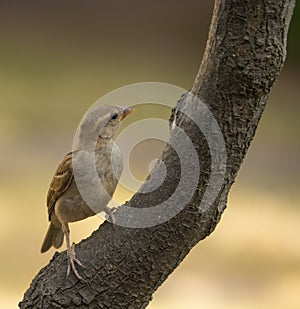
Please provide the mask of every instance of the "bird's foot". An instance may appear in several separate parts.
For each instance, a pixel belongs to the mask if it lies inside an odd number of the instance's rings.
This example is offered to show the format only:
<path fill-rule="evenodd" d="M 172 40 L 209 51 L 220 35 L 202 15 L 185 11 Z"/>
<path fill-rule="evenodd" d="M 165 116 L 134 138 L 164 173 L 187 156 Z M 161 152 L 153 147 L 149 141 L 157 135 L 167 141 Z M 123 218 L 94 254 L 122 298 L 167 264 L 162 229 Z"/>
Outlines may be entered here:
<path fill-rule="evenodd" d="M 67 273 L 67 278 L 69 277 L 71 268 L 74 274 L 79 280 L 86 281 L 86 280 L 81 277 L 78 272 L 75 266 L 75 262 L 76 263 L 80 266 L 84 268 L 86 267 L 77 259 L 75 254 L 74 243 L 73 243 L 71 247 L 70 253 L 67 249 L 68 266 Z"/>
<path fill-rule="evenodd" d="M 113 208 L 106 207 L 104 210 L 106 214 L 106 220 L 107 220 L 113 224 L 114 226 L 116 222 L 116 220 L 114 214 L 114 212 L 118 209 L 115 207 L 111 207 Z"/>

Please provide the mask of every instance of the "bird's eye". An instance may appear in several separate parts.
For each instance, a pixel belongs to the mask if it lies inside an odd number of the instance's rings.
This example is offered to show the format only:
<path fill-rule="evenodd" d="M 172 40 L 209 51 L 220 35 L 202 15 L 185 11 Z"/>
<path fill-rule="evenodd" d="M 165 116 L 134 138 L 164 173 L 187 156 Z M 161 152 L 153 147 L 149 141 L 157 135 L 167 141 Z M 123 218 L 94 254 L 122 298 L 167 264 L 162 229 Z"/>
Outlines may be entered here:
<path fill-rule="evenodd" d="M 111 120 L 112 119 L 114 120 L 118 118 L 118 114 L 117 113 L 113 113 L 111 116 Z"/>

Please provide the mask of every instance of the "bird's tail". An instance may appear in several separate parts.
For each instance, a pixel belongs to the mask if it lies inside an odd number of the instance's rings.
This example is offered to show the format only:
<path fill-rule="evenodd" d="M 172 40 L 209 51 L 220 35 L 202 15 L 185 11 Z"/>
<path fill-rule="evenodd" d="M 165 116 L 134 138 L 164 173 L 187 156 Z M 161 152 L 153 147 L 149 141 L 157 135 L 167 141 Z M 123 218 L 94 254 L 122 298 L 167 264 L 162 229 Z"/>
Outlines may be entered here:
<path fill-rule="evenodd" d="M 53 246 L 56 248 L 58 248 L 62 245 L 63 241 L 63 237 L 64 235 L 62 230 L 61 227 L 56 228 L 51 222 L 47 232 L 42 245 L 41 249 L 41 253 L 43 253 L 50 249 L 52 245 Z"/>

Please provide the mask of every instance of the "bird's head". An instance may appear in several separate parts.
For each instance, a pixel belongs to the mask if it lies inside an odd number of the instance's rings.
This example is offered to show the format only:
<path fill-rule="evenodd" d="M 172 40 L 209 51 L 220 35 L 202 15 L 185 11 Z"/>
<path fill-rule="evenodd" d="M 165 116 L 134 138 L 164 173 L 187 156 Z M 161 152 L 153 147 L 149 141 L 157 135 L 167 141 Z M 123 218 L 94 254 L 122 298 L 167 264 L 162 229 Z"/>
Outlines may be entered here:
<path fill-rule="evenodd" d="M 106 106 L 107 108 L 102 118 L 101 115 L 96 124 L 97 128 L 99 131 L 99 137 L 103 139 L 110 139 L 113 137 L 117 130 L 122 120 L 133 111 L 133 109 L 129 107 L 111 106 Z"/>
<path fill-rule="evenodd" d="M 99 139 L 99 138 L 105 140 L 113 138 L 122 120 L 134 110 L 129 107 L 114 106 L 106 105 L 101 105 L 94 108 L 87 112 L 80 125 L 79 130 L 79 142 L 87 142 L 92 140 L 95 141 Z"/>

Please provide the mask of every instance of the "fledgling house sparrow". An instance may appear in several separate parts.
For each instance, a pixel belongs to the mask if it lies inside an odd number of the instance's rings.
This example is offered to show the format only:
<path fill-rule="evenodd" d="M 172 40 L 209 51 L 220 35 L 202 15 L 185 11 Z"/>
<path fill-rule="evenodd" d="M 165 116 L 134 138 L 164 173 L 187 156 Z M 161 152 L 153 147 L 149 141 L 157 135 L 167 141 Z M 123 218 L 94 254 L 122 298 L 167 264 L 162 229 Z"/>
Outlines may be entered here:
<path fill-rule="evenodd" d="M 105 211 L 114 224 L 114 218 L 112 212 L 107 206 L 108 203 L 115 190 L 119 178 L 122 171 L 122 159 L 118 149 L 113 141 L 113 137 L 122 119 L 124 119 L 133 110 L 129 107 L 109 106 L 104 105 L 98 107 L 84 119 L 79 128 L 79 132 L 77 142 L 76 149 L 66 155 L 58 167 L 50 185 L 47 197 L 47 203 L 50 225 L 41 248 L 42 253 L 53 247 L 58 248 L 62 245 L 64 234 L 66 239 L 68 265 L 67 276 L 69 276 L 71 267 L 77 278 L 83 280 L 76 268 L 74 262 L 83 267 L 81 262 L 75 257 L 74 244 L 70 246 L 70 239 L 68 223 L 81 220 L 100 212 Z M 89 158 L 93 158 L 95 162 L 90 162 L 95 168 L 96 173 L 101 183 L 102 189 L 96 194 L 92 184 L 93 178 L 89 174 L 89 169 L 79 161 L 79 167 L 75 167 L 75 159 L 82 157 Z M 93 198 L 92 208 L 82 194 L 83 192 L 88 199 Z M 80 191 L 80 183 L 84 186 L 87 192 Z M 73 170 L 79 174 L 76 180 L 76 174 Z"/>

